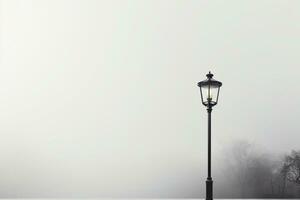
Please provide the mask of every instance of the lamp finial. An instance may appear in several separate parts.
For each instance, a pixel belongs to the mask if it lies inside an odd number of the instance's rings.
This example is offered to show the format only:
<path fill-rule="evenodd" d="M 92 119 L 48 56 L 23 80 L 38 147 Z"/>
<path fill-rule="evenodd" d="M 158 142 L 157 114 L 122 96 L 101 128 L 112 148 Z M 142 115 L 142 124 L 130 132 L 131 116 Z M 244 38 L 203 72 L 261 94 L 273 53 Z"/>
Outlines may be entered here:
<path fill-rule="evenodd" d="M 206 75 L 208 79 L 210 79 L 214 76 L 213 75 L 210 70 L 209 73 Z"/>

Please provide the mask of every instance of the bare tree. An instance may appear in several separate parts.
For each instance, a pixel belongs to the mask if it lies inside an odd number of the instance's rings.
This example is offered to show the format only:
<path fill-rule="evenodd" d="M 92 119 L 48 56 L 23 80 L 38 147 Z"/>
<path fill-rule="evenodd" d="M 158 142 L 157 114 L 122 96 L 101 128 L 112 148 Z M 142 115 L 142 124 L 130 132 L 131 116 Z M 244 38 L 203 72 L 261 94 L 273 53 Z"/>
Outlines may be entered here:
<path fill-rule="evenodd" d="M 289 155 L 280 157 L 276 155 L 263 152 L 255 146 L 244 141 L 240 141 L 233 144 L 227 152 L 226 156 L 224 156 L 223 169 L 220 177 L 223 177 L 223 186 L 218 189 L 219 192 L 217 196 L 224 198 L 224 197 L 229 198 L 300 198 L 300 151 L 292 151 Z"/>
<path fill-rule="evenodd" d="M 282 173 L 288 181 L 292 182 L 298 185 L 300 185 L 300 151 L 292 151 L 290 155 L 285 156 L 284 162 L 283 166 L 281 170 Z"/>
<path fill-rule="evenodd" d="M 287 175 L 288 169 L 288 165 L 284 162 L 282 167 L 280 171 L 280 176 L 281 174 L 283 184 L 282 185 L 281 196 L 284 197 L 286 192 L 286 185 Z"/>

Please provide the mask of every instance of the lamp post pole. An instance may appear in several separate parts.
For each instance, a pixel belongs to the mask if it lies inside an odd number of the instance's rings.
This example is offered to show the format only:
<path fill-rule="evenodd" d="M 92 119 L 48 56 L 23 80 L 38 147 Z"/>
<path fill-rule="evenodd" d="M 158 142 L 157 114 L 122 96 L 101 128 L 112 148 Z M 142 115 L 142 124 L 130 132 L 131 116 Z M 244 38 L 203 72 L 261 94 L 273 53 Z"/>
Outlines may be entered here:
<path fill-rule="evenodd" d="M 213 200 L 213 181 L 211 175 L 211 117 L 212 107 L 216 105 L 218 103 L 219 91 L 222 84 L 221 82 L 214 79 L 213 78 L 213 74 L 210 72 L 206 75 L 207 79 L 203 81 L 201 81 L 197 84 L 200 88 L 200 92 L 201 96 L 202 104 L 207 107 L 208 119 L 208 174 L 206 182 L 206 200 Z"/>
<path fill-rule="evenodd" d="M 208 114 L 208 176 L 206 182 L 206 200 L 212 200 L 213 198 L 213 181 L 211 175 L 211 118 L 212 106 L 208 106 L 207 110 Z"/>

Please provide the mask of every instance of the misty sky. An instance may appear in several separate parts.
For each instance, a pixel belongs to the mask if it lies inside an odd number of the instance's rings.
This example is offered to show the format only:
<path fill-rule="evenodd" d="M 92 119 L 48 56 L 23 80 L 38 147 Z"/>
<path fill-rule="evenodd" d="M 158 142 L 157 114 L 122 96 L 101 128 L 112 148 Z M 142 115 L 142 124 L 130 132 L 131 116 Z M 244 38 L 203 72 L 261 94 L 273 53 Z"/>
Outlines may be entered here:
<path fill-rule="evenodd" d="M 206 175 L 206 124 L 206 110 L 201 104 L 197 82 L 203 80 L 210 69 L 216 78 L 223 82 L 218 105 L 213 109 L 213 170 L 218 169 L 216 157 L 222 157 L 222 151 L 238 140 L 246 140 L 259 146 L 267 152 L 283 153 L 300 148 L 299 104 L 300 100 L 299 76 L 300 72 L 300 1 L 294 0 L 204 1 L 196 0 L 12 0 L 1 0 L 0 19 L 0 197 L 181 197 L 196 196 L 204 191 L 204 183 Z"/>

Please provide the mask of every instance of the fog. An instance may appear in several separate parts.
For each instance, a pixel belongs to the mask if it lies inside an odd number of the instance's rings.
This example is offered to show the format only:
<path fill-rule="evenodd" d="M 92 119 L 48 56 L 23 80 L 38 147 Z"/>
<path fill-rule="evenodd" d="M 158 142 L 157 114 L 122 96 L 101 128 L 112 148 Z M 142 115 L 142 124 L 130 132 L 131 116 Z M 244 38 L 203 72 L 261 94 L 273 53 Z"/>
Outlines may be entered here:
<path fill-rule="evenodd" d="M 220 197 L 243 195 L 229 187 L 237 182 L 228 178 L 224 172 L 234 160 L 233 150 L 240 141 L 245 141 L 258 149 L 255 155 L 268 154 L 274 161 L 292 150 L 299 150 L 300 130 L 298 123 L 300 95 L 299 79 L 300 25 L 300 2 L 295 0 L 285 1 L 273 0 L 231 1 L 167 0 L 114 0 L 110 1 L 82 0 L 0 0 L 0 162 L 0 197 L 119 197 L 164 198 L 203 197 L 205 192 L 207 140 L 207 117 L 205 108 L 201 104 L 197 82 L 203 80 L 210 69 L 223 84 L 220 93 L 219 103 L 212 112 L 212 172 L 216 195 Z M 232 176 L 239 174 L 232 171 Z"/>

